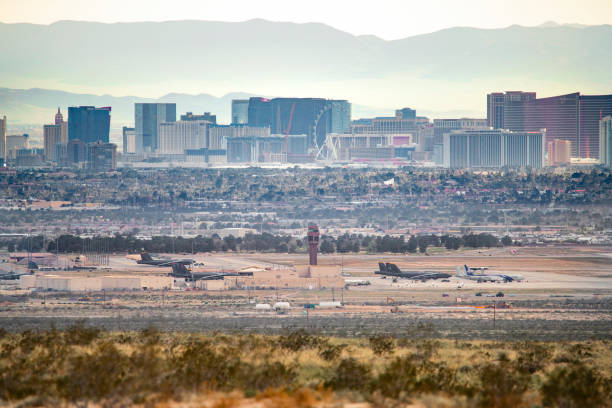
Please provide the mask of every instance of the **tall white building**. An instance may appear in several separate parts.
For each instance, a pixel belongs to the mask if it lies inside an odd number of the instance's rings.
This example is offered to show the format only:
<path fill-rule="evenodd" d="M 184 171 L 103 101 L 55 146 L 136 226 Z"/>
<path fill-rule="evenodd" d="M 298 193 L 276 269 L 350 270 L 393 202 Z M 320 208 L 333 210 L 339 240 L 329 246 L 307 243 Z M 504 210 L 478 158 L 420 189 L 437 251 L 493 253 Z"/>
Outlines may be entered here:
<path fill-rule="evenodd" d="M 211 123 L 207 121 L 176 121 L 178 122 L 160 123 L 158 131 L 158 138 L 159 142 L 158 146 L 157 153 L 162 154 L 184 154 L 185 150 L 190 149 L 199 149 L 208 147 L 207 139 L 208 137 L 208 125 Z"/>
<path fill-rule="evenodd" d="M 58 149 L 57 146 L 62 144 L 62 127 L 61 123 L 56 125 L 44 125 L 43 129 L 44 147 L 44 151 L 45 159 L 49 161 L 58 161 L 59 157 L 56 157 Z"/>
<path fill-rule="evenodd" d="M 606 116 L 600 120 L 599 140 L 599 144 L 600 160 L 601 164 L 607 167 L 612 167 L 612 116 Z"/>
<path fill-rule="evenodd" d="M 29 134 L 23 134 L 19 135 L 6 135 L 6 156 L 8 160 L 12 160 L 16 159 L 18 150 L 25 149 L 29 148 Z"/>
<path fill-rule="evenodd" d="M 270 127 L 256 127 L 240 125 L 214 125 L 209 127 L 208 131 L 209 133 L 208 145 L 207 147 L 212 150 L 227 150 L 227 138 L 246 137 L 266 137 L 270 136 Z"/>
<path fill-rule="evenodd" d="M 489 129 L 487 119 L 467 118 L 457 118 L 453 119 L 433 119 L 434 127 L 433 144 L 432 148 L 433 154 L 433 161 L 439 165 L 443 164 L 444 153 L 443 146 L 443 138 L 445 133 L 449 133 L 453 130 L 458 130 L 462 129 L 467 130 L 484 130 Z"/>
<path fill-rule="evenodd" d="M 452 168 L 485 168 L 516 167 L 528 166 L 539 169 L 545 165 L 545 132 L 512 132 L 505 130 L 454 130 L 449 133 L 445 133 L 443 138 L 444 166 Z"/>
<path fill-rule="evenodd" d="M 123 139 L 123 153 L 136 153 L 136 133 L 135 128 L 125 127 L 125 125 L 122 129 Z"/>

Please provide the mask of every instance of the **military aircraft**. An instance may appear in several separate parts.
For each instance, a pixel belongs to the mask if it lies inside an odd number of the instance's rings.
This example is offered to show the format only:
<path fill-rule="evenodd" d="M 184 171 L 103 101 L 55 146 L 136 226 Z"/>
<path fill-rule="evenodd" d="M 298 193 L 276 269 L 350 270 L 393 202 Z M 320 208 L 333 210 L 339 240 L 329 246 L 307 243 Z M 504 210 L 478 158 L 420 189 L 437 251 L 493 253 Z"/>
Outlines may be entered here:
<path fill-rule="evenodd" d="M 11 272 L 13 271 L 5 273 L 0 273 L 0 280 L 15 280 L 20 279 L 21 276 L 30 274 L 30 272 Z"/>
<path fill-rule="evenodd" d="M 26 275 L 34 273 L 34 271 L 39 269 L 39 266 L 35 262 L 31 260 L 27 262 L 27 267 L 28 271 L 20 271 L 16 272 L 14 271 L 10 271 L 0 270 L 0 280 L 15 280 L 20 279 L 21 275 Z"/>
<path fill-rule="evenodd" d="M 456 276 L 461 278 L 483 282 L 489 281 L 494 282 L 506 282 L 521 281 L 525 278 L 521 275 L 513 275 L 502 273 L 489 274 L 485 274 L 482 272 L 489 269 L 486 267 L 469 267 L 465 264 L 462 269 L 459 265 L 456 268 Z M 475 273 L 476 271 L 480 271 L 480 273 Z"/>
<path fill-rule="evenodd" d="M 244 273 L 222 272 L 193 272 L 187 268 L 183 263 L 171 263 L 172 269 L 170 276 L 177 278 L 184 278 L 189 281 L 204 280 L 218 280 L 222 279 L 227 276 L 239 276 L 252 275 L 252 273 Z"/>
<path fill-rule="evenodd" d="M 451 277 L 451 275 L 446 273 L 442 273 L 429 271 L 402 271 L 398 268 L 396 264 L 390 263 L 385 263 L 379 262 L 379 271 L 376 271 L 375 274 L 390 276 L 397 278 L 403 278 L 408 279 L 425 281 L 431 279 L 443 279 Z"/>
<path fill-rule="evenodd" d="M 153 259 L 149 253 L 145 252 L 140 253 L 141 259 L 136 261 L 138 265 L 139 264 L 151 265 L 156 266 L 163 267 L 172 266 L 172 264 L 178 263 L 184 265 L 191 265 L 195 261 L 191 259 L 180 259 L 182 260 L 174 259 Z"/>

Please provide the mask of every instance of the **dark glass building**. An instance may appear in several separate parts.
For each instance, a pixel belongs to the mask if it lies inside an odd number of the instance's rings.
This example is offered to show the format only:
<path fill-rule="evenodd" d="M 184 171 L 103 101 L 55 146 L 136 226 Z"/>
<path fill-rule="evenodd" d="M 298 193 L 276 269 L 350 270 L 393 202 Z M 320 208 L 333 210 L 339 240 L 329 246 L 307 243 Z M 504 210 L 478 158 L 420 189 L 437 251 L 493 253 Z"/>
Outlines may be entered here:
<path fill-rule="evenodd" d="M 249 99 L 237 99 L 232 101 L 231 109 L 232 119 L 231 123 L 235 125 L 241 124 L 242 125 L 248 124 L 248 115 Z"/>
<path fill-rule="evenodd" d="M 135 103 L 135 117 L 136 153 L 149 152 L 156 152 L 159 143 L 158 134 L 158 127 L 160 123 L 172 122 L 176 121 L 176 103 Z"/>
<path fill-rule="evenodd" d="M 323 144 L 328 133 L 342 133 L 350 129 L 351 106 L 347 100 L 330 100 L 319 98 L 277 98 L 273 99 L 261 98 L 250 98 L 248 109 L 248 126 L 263 127 L 269 127 L 272 134 L 303 134 L 307 135 L 309 147 L 319 146 Z"/>
<path fill-rule="evenodd" d="M 583 95 L 577 93 L 537 99 L 534 92 L 508 92 L 504 93 L 495 93 L 487 95 L 487 108 L 489 125 L 497 129 L 505 129 L 516 131 L 535 132 L 545 128 L 547 141 L 558 139 L 570 141 L 572 148 L 572 157 L 599 158 L 599 121 L 602 117 L 612 114 L 612 95 Z"/>
<path fill-rule="evenodd" d="M 77 139 L 86 144 L 100 142 L 105 143 L 109 143 L 110 121 L 110 117 L 111 107 L 106 107 L 96 108 L 92 106 L 82 106 L 78 107 L 68 107 L 68 139 L 73 140 Z"/>

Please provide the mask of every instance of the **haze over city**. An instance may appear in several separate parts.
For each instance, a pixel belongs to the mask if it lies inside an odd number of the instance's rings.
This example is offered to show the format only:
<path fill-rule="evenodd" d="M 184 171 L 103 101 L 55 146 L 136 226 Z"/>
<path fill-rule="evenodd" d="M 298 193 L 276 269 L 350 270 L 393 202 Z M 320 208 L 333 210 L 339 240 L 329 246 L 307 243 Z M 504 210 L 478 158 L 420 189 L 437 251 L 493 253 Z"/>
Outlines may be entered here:
<path fill-rule="evenodd" d="M 419 104 L 420 110 L 427 113 L 481 116 L 486 108 L 480 95 L 495 90 L 533 89 L 543 96 L 574 92 L 593 93 L 612 89 L 610 46 L 610 9 L 608 1 L 586 1 L 578 9 L 569 1 L 456 2 L 381 1 L 373 5 L 357 2 L 309 2 L 302 4 L 278 1 L 249 2 L 193 1 L 164 2 L 116 1 L 88 4 L 77 1 L 55 1 L 52 8 L 42 1 L 3 1 L 0 31 L 8 40 L 0 49 L 5 60 L 0 69 L 0 86 L 19 89 L 40 88 L 88 94 L 156 98 L 172 93 L 224 95 L 235 91 L 253 95 L 345 98 L 377 114 L 401 104 Z M 563 48 L 551 54 L 548 48 L 560 46 L 551 30 L 554 25 L 563 37 Z M 10 26 L 14 23 L 53 24 L 47 27 Z M 77 49 L 91 56 L 86 59 L 72 57 Z M 520 30 L 517 26 L 545 28 L 549 31 Z M 144 25 L 138 23 L 175 21 L 171 24 Z M 87 24 L 57 23 L 65 20 L 91 22 Z M 131 24 L 98 26 L 94 22 Z M 62 50 L 65 58 L 54 58 L 54 52 Z M 576 27 L 601 26 L 581 32 Z M 471 27 L 485 31 L 460 29 L 455 27 Z M 28 44 L 29 39 L 37 39 L 37 44 Z M 89 38 L 84 44 L 76 38 Z M 250 58 L 245 64 L 240 56 Z"/>

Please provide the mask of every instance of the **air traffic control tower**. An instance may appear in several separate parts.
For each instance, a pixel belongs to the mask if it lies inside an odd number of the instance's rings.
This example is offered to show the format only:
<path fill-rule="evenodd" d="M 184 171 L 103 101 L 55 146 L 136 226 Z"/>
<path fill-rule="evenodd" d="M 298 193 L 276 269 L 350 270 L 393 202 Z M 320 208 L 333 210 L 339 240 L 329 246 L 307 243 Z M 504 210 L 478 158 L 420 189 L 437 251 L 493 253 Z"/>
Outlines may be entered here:
<path fill-rule="evenodd" d="M 308 231 L 307 235 L 309 247 L 310 263 L 311 266 L 317 265 L 317 256 L 319 240 L 319 230 L 317 225 L 311 225 L 308 227 Z"/>

